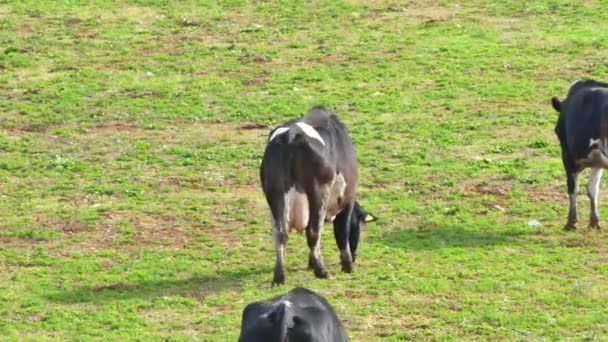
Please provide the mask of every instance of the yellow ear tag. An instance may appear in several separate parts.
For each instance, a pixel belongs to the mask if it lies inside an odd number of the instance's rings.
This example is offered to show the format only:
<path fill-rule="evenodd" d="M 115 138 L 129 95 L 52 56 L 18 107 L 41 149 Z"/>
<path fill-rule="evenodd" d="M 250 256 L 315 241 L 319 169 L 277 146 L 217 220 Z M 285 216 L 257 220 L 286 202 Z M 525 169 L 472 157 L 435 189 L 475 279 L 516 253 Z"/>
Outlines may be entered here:
<path fill-rule="evenodd" d="M 367 214 L 365 220 L 365 222 L 371 222 L 377 219 L 370 214 Z"/>

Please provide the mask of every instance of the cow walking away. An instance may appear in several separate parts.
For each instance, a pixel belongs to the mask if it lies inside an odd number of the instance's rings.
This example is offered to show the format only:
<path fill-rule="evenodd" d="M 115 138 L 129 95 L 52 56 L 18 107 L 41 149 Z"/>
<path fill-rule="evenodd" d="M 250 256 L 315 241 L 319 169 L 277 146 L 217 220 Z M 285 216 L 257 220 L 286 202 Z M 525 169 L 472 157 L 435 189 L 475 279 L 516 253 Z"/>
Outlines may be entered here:
<path fill-rule="evenodd" d="M 587 186 L 587 192 L 590 202 L 590 213 L 589 226 L 599 228 L 599 218 L 597 204 L 600 180 L 604 169 L 608 167 L 608 84 L 590 80 L 581 80 L 575 82 L 571 85 L 566 98 L 562 102 L 556 97 L 552 97 L 552 105 L 560 114 L 555 130 L 560 142 L 563 162 L 567 178 L 567 186 L 570 204 L 569 209 L 568 219 L 564 229 L 569 230 L 574 229 L 577 221 L 577 207 L 576 200 L 578 188 L 577 179 L 580 172 L 586 168 L 592 168 Z"/>
<path fill-rule="evenodd" d="M 271 131 L 263 158 L 260 173 L 262 188 L 270 208 L 273 234 L 276 250 L 276 259 L 274 271 L 273 284 L 283 284 L 285 279 L 284 268 L 284 250 L 289 230 L 305 231 L 310 252 L 308 264 L 317 278 L 328 278 L 329 274 L 324 264 L 321 254 L 320 238 L 324 222 L 333 222 L 335 238 L 339 249 L 342 270 L 351 273 L 359 238 L 359 223 L 370 217 L 355 202 L 355 192 L 357 180 L 357 165 L 355 151 L 347 130 L 335 114 L 322 107 L 314 107 L 304 116 L 281 125 Z"/>
<path fill-rule="evenodd" d="M 348 337 L 340 320 L 331 306 L 321 295 L 304 288 L 296 288 L 286 294 L 269 300 L 248 304 L 243 311 L 240 337 L 238 342 L 277 342 L 290 341 L 313 342 L 317 341 L 338 342 L 348 341 Z"/>

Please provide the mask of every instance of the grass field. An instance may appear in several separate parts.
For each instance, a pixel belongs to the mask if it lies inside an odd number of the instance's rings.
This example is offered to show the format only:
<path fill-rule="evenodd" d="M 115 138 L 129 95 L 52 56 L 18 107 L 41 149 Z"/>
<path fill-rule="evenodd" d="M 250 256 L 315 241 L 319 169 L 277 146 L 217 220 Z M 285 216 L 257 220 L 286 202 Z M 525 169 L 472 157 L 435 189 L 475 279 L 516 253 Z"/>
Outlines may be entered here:
<path fill-rule="evenodd" d="M 567 209 L 565 183 L 554 126 L 558 114 L 550 107 L 550 96 L 564 97 L 571 81 L 584 77 L 607 80 L 608 14 L 605 1 L 534 0 L 530 1 L 238 1 L 60 1 L 0 1 L 0 340 L 105 340 L 236 341 L 242 309 L 247 302 L 269 298 L 299 285 L 324 293 L 340 315 L 353 341 L 444 340 L 549 340 L 599 341 L 608 339 L 608 238 L 606 233 L 585 228 L 589 204 L 581 186 L 579 231 L 563 233 Z M 305 237 L 292 234 L 287 247 L 287 281 L 285 286 L 270 288 L 274 258 L 268 211 L 259 186 L 258 170 L 269 128 L 301 114 L 317 103 L 334 109 L 350 129 L 360 159 L 359 201 L 381 219 L 364 230 L 354 274 L 339 271 L 339 257 L 329 225 L 323 237 L 324 255 L 333 279 L 317 280 L 308 269 Z M 600 195 L 601 224 L 608 228 L 607 195 Z"/>

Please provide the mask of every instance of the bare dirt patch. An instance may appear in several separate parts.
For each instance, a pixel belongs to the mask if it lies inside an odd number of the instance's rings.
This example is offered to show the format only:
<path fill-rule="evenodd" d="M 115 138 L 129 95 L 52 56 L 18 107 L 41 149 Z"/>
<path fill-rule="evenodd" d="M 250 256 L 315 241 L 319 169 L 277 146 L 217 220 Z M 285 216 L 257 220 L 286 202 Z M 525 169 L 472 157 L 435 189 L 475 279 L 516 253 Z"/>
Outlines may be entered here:
<path fill-rule="evenodd" d="M 248 123 L 241 125 L 239 128 L 239 130 L 251 130 L 258 129 L 269 130 L 269 127 L 266 125 L 259 123 Z"/>
<path fill-rule="evenodd" d="M 163 96 L 162 94 L 154 90 L 145 90 L 143 91 L 136 92 L 134 91 L 130 91 L 126 92 L 126 96 L 130 98 L 162 98 Z"/>
<path fill-rule="evenodd" d="M 246 86 L 258 86 L 267 83 L 267 80 L 263 79 L 250 79 L 246 80 L 243 80 L 241 83 Z"/>
<path fill-rule="evenodd" d="M 221 35 L 208 31 L 202 30 L 187 32 L 180 32 L 176 33 L 171 36 L 171 40 L 178 41 L 190 41 L 208 45 L 220 45 L 224 44 L 226 45 L 230 44 L 229 40 L 228 40 Z"/>
<path fill-rule="evenodd" d="M 117 121 L 105 123 L 101 125 L 89 127 L 86 131 L 91 134 L 98 134 L 103 135 L 119 133 L 137 133 L 142 129 L 135 124 L 136 123 L 130 122 L 124 122 Z"/>
<path fill-rule="evenodd" d="M 82 21 L 81 19 L 77 18 L 72 18 L 65 20 L 65 24 L 70 26 L 72 25 L 76 25 L 81 23 Z"/>
<path fill-rule="evenodd" d="M 177 221 L 175 217 L 168 215 L 139 215 L 135 220 L 135 225 L 137 232 L 135 236 L 135 245 L 156 245 L 183 246 L 187 244 L 190 239 L 189 235 L 180 227 L 176 223 Z"/>
<path fill-rule="evenodd" d="M 122 19 L 126 19 L 139 24 L 140 28 L 148 28 L 155 21 L 163 18 L 163 15 L 153 8 L 148 6 L 141 6 L 128 5 L 120 7 L 120 11 L 103 13 L 99 16 L 101 21 L 106 22 L 111 22 Z"/>
<path fill-rule="evenodd" d="M 36 32 L 35 29 L 28 25 L 24 24 L 23 24 L 15 27 L 15 31 L 21 33 L 28 35 L 34 34 Z"/>
<path fill-rule="evenodd" d="M 508 190 L 506 186 L 498 185 L 492 185 L 494 186 L 478 184 L 474 186 L 473 191 L 479 194 L 484 195 L 491 195 L 503 198 L 506 197 Z"/>
<path fill-rule="evenodd" d="M 181 248 L 190 241 L 191 235 L 183 228 L 177 224 L 177 218 L 169 215 L 152 215 L 141 213 L 122 211 L 110 211 L 102 214 L 100 220 L 94 228 L 83 231 L 69 231 L 67 236 L 76 238 L 77 242 L 70 245 L 65 251 L 92 251 L 108 249 L 123 251 L 128 251 L 142 247 L 149 247 L 153 246 Z M 77 238 L 83 234 L 87 238 L 81 239 Z M 132 227 L 133 231 L 127 228 Z"/>
<path fill-rule="evenodd" d="M 242 63 L 268 63 L 272 61 L 272 58 L 266 55 L 257 55 L 255 56 L 242 56 L 237 58 L 238 61 Z"/>
<path fill-rule="evenodd" d="M 390 21 L 399 18 L 404 18 L 416 22 L 430 24 L 443 21 L 447 21 L 461 16 L 464 11 L 463 7 L 458 4 L 447 6 L 443 6 L 441 2 L 435 1 L 410 1 L 406 3 L 399 4 L 394 2 L 378 0 L 372 1 L 350 0 L 349 3 L 367 5 L 374 8 L 364 15 L 368 16 L 380 21 Z"/>
<path fill-rule="evenodd" d="M 177 24 L 184 27 L 197 27 L 201 26 L 201 22 L 198 20 L 193 19 L 181 18 L 181 20 L 179 20 L 178 19 Z"/>
<path fill-rule="evenodd" d="M 8 5 L 0 5 L 0 15 L 7 15 L 11 13 L 12 12 L 12 8 Z"/>
<path fill-rule="evenodd" d="M 261 141 L 266 137 L 270 130 L 266 128 L 267 126 L 257 123 L 241 124 L 243 123 L 230 123 L 210 122 L 206 123 L 195 123 L 188 127 L 187 132 L 183 132 L 190 138 L 194 138 L 193 134 L 197 135 L 197 140 L 224 140 L 237 142 L 238 141 L 245 141 L 258 139 Z M 258 129 L 252 128 L 246 128 L 255 125 L 263 125 L 263 128 Z"/>
<path fill-rule="evenodd" d="M 231 225 L 229 230 L 224 227 L 206 227 L 202 229 L 203 235 L 210 237 L 214 242 L 214 244 L 220 244 L 226 248 L 238 248 L 243 247 L 242 241 L 243 237 L 239 230 L 245 232 L 244 225 L 245 224 L 234 221 L 224 223 Z"/>
<path fill-rule="evenodd" d="M 297 57 L 295 58 L 302 63 L 307 64 L 332 64 L 348 62 L 350 58 L 343 56 L 335 54 L 325 54 L 321 56 Z M 370 54 L 376 53 L 380 52 L 370 52 Z"/>
<path fill-rule="evenodd" d="M 117 284 L 101 285 L 100 285 L 92 287 L 92 291 L 95 292 L 99 292 L 111 290 L 112 291 L 117 291 L 115 290 L 124 291 L 131 291 L 136 289 L 140 287 L 139 286 L 135 284 L 131 284 L 115 283 Z"/>
<path fill-rule="evenodd" d="M 242 84 L 246 86 L 257 86 L 268 83 L 269 82 L 269 78 L 268 78 L 270 74 L 267 72 L 260 72 L 262 73 L 253 74 L 249 76 L 245 76 L 247 77 L 241 81 Z"/>
<path fill-rule="evenodd" d="M 401 8 L 392 6 L 395 8 L 395 12 L 399 10 L 405 13 L 406 16 L 420 22 L 429 23 L 433 23 L 443 21 L 447 21 L 459 16 L 462 12 L 462 7 L 457 4 L 450 6 L 443 6 L 426 2 L 414 2 L 406 7 Z M 391 7 L 386 8 L 390 9 Z"/>
<path fill-rule="evenodd" d="M 148 321 L 154 323 L 163 323 L 169 321 L 177 321 L 184 322 L 184 317 L 183 313 L 173 309 L 165 309 L 147 308 L 139 311 L 139 314 L 143 317 Z"/>
<path fill-rule="evenodd" d="M 48 229 L 57 229 L 61 230 L 65 232 L 72 232 L 80 230 L 74 223 L 61 217 L 47 214 L 38 213 L 33 215 L 34 219 L 37 223 L 39 228 Z"/>
<path fill-rule="evenodd" d="M 545 186 L 529 186 L 524 189 L 526 193 L 528 198 L 534 199 L 540 201 L 551 201 L 559 203 L 560 202 L 564 202 L 564 206 L 566 206 L 566 199 L 567 197 L 564 185 L 563 187 L 558 184 L 552 184 Z M 565 184 L 565 178 L 564 181 Z"/>
<path fill-rule="evenodd" d="M 83 39 L 93 39 L 97 37 L 97 35 L 94 30 L 95 29 L 89 28 L 79 28 L 75 34 L 75 37 Z"/>

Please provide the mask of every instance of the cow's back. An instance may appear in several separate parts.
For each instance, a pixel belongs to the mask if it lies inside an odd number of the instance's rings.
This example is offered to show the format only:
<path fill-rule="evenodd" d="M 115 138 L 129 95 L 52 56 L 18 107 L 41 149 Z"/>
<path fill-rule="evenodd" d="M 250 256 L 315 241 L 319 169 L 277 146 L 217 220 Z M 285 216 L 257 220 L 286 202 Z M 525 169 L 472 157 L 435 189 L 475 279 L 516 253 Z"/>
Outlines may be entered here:
<path fill-rule="evenodd" d="M 319 133 L 326 143 L 326 151 L 328 154 L 328 158 L 336 172 L 342 175 L 346 182 L 346 188 L 343 196 L 345 204 L 354 198 L 358 176 L 358 174 L 355 150 L 347 128 L 338 118 L 337 116 L 329 111 L 324 107 L 313 107 L 306 115 L 300 120 L 315 128 Z"/>
<path fill-rule="evenodd" d="M 294 304 L 298 316 L 302 318 L 310 327 L 314 327 L 314 329 L 302 329 L 301 334 L 310 337 L 314 340 L 342 342 L 343 341 L 348 341 L 348 336 L 340 320 L 332 307 L 325 298 L 318 294 L 305 288 L 295 288 L 287 295 Z"/>
<path fill-rule="evenodd" d="M 599 82 L 581 81 L 585 84 L 574 84 L 562 106 L 560 113 L 560 118 L 556 130 L 561 141 L 562 140 L 569 154 L 575 159 L 585 158 L 590 152 L 593 145 L 593 141 L 599 140 L 599 144 L 608 145 L 608 88 L 602 87 L 598 87 Z M 603 149 L 606 146 L 599 146 Z"/>
<path fill-rule="evenodd" d="M 252 342 L 263 341 L 267 342 L 278 341 L 285 339 L 296 341 L 324 341 L 341 342 L 348 341 L 348 336 L 340 320 L 331 306 L 321 295 L 304 288 L 295 288 L 284 295 L 265 301 L 256 302 L 247 305 L 243 312 L 241 327 L 241 335 L 238 341 L 245 342 Z M 287 311 L 277 316 L 278 309 Z M 280 319 L 274 321 L 275 316 Z"/>

